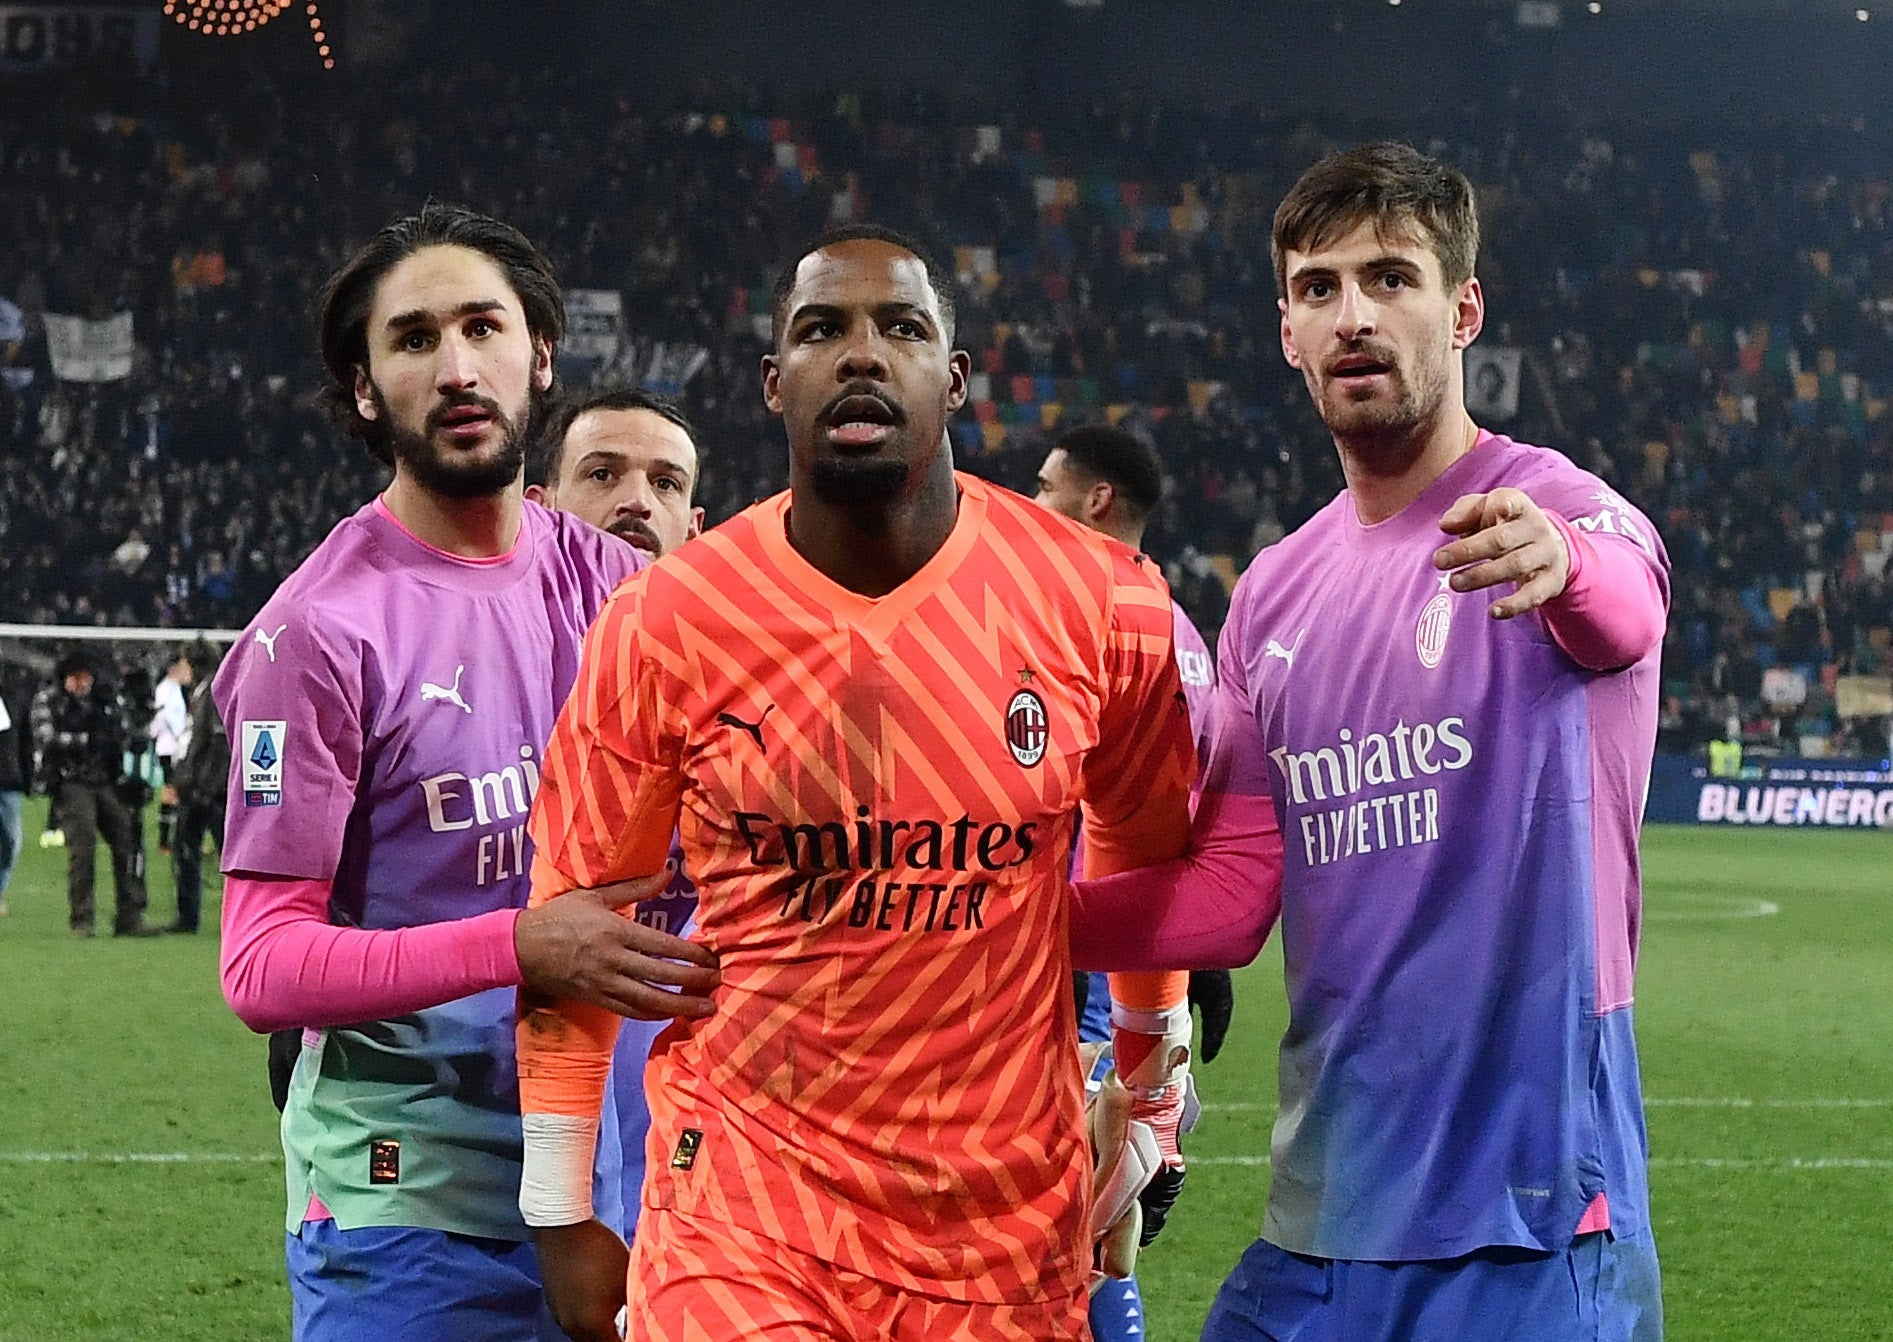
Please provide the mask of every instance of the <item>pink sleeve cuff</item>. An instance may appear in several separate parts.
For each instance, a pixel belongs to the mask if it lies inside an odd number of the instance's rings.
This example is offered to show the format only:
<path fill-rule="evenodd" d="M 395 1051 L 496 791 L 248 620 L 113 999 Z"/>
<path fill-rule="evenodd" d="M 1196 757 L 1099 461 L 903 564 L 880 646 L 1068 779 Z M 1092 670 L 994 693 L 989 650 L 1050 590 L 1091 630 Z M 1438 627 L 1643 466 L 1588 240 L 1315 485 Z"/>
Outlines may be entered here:
<path fill-rule="evenodd" d="M 1074 884 L 1070 932 L 1074 969 L 1089 971 L 1142 972 L 1243 967 L 1256 957 L 1280 912 L 1283 846 L 1272 798 L 1207 792 L 1200 799 L 1192 829 L 1190 853 L 1183 858 Z"/>
<path fill-rule="evenodd" d="M 1557 513 L 1547 513 L 1565 539 L 1570 558 L 1570 572 L 1564 591 L 1539 609 L 1547 628 L 1561 649 L 1577 664 L 1591 671 L 1618 671 L 1636 663 L 1661 643 L 1666 623 L 1666 602 L 1656 572 L 1629 543 L 1598 545 Z"/>
<path fill-rule="evenodd" d="M 518 985 L 520 976 L 512 933 L 519 911 L 506 908 L 466 919 L 400 929 L 372 930 L 335 926 L 328 921 L 329 881 L 232 874 L 225 880 L 220 975 L 225 998 L 242 1021 L 258 1033 L 293 1027 L 323 1027 L 396 1016 L 494 988 Z"/>

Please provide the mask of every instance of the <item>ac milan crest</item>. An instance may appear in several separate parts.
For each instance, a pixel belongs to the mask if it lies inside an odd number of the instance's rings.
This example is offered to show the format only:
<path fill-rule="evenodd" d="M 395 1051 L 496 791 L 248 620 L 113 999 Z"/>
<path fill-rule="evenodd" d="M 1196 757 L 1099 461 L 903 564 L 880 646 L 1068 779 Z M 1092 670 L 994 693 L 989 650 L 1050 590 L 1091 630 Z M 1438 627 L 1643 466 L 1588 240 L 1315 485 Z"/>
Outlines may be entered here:
<path fill-rule="evenodd" d="M 1022 688 L 1012 698 L 1008 706 L 1005 721 L 1006 743 L 1013 757 L 1021 766 L 1032 767 L 1041 760 L 1047 747 L 1049 735 L 1046 708 L 1038 693 Z"/>
<path fill-rule="evenodd" d="M 1437 667 L 1443 656 L 1452 617 L 1452 605 L 1450 597 L 1444 592 L 1440 592 L 1431 599 L 1423 609 L 1416 626 L 1415 637 L 1417 654 L 1422 665 L 1429 669 Z"/>

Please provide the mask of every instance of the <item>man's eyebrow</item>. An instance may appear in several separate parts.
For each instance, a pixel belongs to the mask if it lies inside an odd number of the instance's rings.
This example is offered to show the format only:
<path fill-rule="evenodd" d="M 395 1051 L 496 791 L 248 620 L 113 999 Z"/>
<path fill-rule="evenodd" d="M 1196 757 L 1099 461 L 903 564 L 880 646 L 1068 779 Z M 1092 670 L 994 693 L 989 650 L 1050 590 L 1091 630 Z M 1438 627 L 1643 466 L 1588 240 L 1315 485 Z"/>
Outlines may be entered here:
<path fill-rule="evenodd" d="M 487 313 L 503 309 L 504 303 L 498 299 L 475 299 L 462 304 L 447 314 L 449 320 Z M 434 319 L 434 314 L 427 309 L 414 309 L 390 316 L 385 328 L 392 331 L 429 323 Z"/>

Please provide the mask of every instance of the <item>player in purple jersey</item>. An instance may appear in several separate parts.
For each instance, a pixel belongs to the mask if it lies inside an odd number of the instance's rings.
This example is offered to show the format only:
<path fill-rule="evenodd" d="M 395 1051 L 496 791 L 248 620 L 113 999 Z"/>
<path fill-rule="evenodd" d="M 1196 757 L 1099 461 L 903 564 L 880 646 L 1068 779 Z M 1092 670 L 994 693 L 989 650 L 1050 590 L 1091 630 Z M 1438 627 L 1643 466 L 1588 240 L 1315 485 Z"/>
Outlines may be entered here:
<path fill-rule="evenodd" d="M 1038 472 L 1035 502 L 1141 552 L 1149 517 L 1163 495 L 1162 466 L 1153 448 L 1129 431 L 1105 424 L 1073 428 L 1057 436 Z M 1200 761 L 1207 756 L 1214 698 L 1214 666 L 1205 641 L 1185 611 L 1173 600 L 1175 654 Z M 1136 1277 L 1107 1278 L 1095 1285 L 1088 1314 L 1095 1342 L 1126 1342 L 1145 1333 L 1144 1306 Z M 1203 1059 L 1214 1060 L 1227 1030 L 1233 1001 L 1228 970 L 1213 969 L 1191 972 L 1188 1002 L 1202 1012 Z M 1075 975 L 1082 1041 L 1109 1042 L 1115 1005 L 1109 998 L 1108 975 L 1094 972 Z M 1181 1189 L 1177 1180 L 1155 1181 L 1147 1191 L 1152 1237 Z M 1105 1066 L 1102 1059 L 1090 1083 L 1094 1090 Z M 1083 867 L 1074 851 L 1073 878 Z"/>
<path fill-rule="evenodd" d="M 542 482 L 526 485 L 526 497 L 568 513 L 617 536 L 655 560 L 701 532 L 704 511 L 691 501 L 699 473 L 699 453 L 690 424 L 672 403 L 638 390 L 616 389 L 592 393 L 559 409 L 546 430 Z M 650 1116 L 642 1080 L 651 1045 L 671 1020 L 632 1020 L 620 1030 L 612 1064 L 612 1089 L 622 1153 L 622 1221 L 614 1226 L 628 1243 L 633 1238 L 640 1208 Z M 684 871 L 681 847 L 674 839 L 661 892 L 636 904 L 636 920 L 659 931 L 683 935 L 694 925 L 697 889 Z"/>
<path fill-rule="evenodd" d="M 645 561 L 633 550 L 521 498 L 524 447 L 549 392 L 564 307 L 550 264 L 517 230 L 469 211 L 433 204 L 383 230 L 328 282 L 318 325 L 332 410 L 395 473 L 386 493 L 340 524 L 270 600 L 225 661 L 214 688 L 233 749 L 225 870 L 223 988 L 236 1013 L 256 1030 L 305 1029 L 286 1099 L 287 1251 L 296 1337 L 312 1342 L 365 1338 L 510 1342 L 559 1338 L 543 1300 L 534 1251 L 517 1213 L 521 1152 L 513 1032 L 515 986 L 588 999 L 621 1011 L 705 1012 L 715 975 L 706 952 L 617 914 L 643 887 L 589 893 L 570 910 L 524 910 L 531 853 L 523 830 L 554 716 L 574 679 L 583 632 L 610 589 Z M 616 1169 L 601 1171 L 601 1196 L 616 1202 Z"/>
<path fill-rule="evenodd" d="M 1080 964 L 1111 954 L 1113 908 L 1158 909 L 1151 965 L 1246 962 L 1280 912 L 1289 1006 L 1264 1230 L 1222 1288 L 1204 1338 L 1368 1342 L 1444 1337 L 1479 1342 L 1655 1342 L 1663 1330 L 1630 993 L 1640 914 L 1638 826 L 1654 741 L 1659 655 L 1668 597 L 1668 559 L 1649 520 L 1603 482 L 1557 453 L 1480 430 L 1465 411 L 1462 354 L 1483 325 L 1473 191 L 1462 174 L 1403 145 L 1375 144 L 1333 156 L 1309 169 L 1277 210 L 1273 234 L 1285 357 L 1303 376 L 1340 455 L 1348 488 L 1299 531 L 1259 556 L 1238 584 L 1220 646 L 1218 715 L 1189 860 L 1086 887 L 1073 921 Z"/>

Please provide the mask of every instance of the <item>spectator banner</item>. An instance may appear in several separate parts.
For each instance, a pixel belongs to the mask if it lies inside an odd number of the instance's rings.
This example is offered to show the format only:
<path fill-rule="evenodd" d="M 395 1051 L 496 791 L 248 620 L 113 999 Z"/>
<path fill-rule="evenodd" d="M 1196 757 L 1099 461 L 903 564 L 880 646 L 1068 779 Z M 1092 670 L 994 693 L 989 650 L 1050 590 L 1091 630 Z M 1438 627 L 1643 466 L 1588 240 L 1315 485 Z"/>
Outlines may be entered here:
<path fill-rule="evenodd" d="M 1645 818 L 1650 823 L 1733 825 L 1774 827 L 1893 828 L 1893 768 L 1885 761 L 1813 760 L 1783 757 L 1745 766 L 1737 777 L 1713 777 L 1703 759 L 1659 752 L 1654 761 Z"/>
<path fill-rule="evenodd" d="M 101 321 L 94 321 L 74 316 L 49 313 L 44 318 L 50 359 L 55 377 L 61 381 L 91 383 L 123 380 L 131 375 L 133 355 L 133 316 L 128 310 Z"/>
<path fill-rule="evenodd" d="M 1835 694 L 1836 714 L 1842 718 L 1893 717 L 1893 676 L 1839 676 L 1836 681 Z"/>
<path fill-rule="evenodd" d="M 1518 412 L 1522 368 L 1522 351 L 1512 347 L 1487 347 L 1475 344 L 1465 352 L 1465 390 L 1467 409 L 1474 419 L 1482 422 L 1511 420 Z"/>
<path fill-rule="evenodd" d="M 648 356 L 639 361 L 643 366 L 637 384 L 644 389 L 672 399 L 680 398 L 686 386 L 708 360 L 710 351 L 699 345 L 682 341 L 656 341 L 650 348 Z"/>
<path fill-rule="evenodd" d="M 561 352 L 576 358 L 597 360 L 606 363 L 616 360 L 624 336 L 625 326 L 622 294 L 615 290 L 573 289 L 566 292 L 567 326 Z"/>
<path fill-rule="evenodd" d="M 80 63 L 102 55 L 132 57 L 142 69 L 149 69 L 156 59 L 161 12 L 158 7 L 83 5 L 61 6 L 0 6 L 0 73 Z"/>

